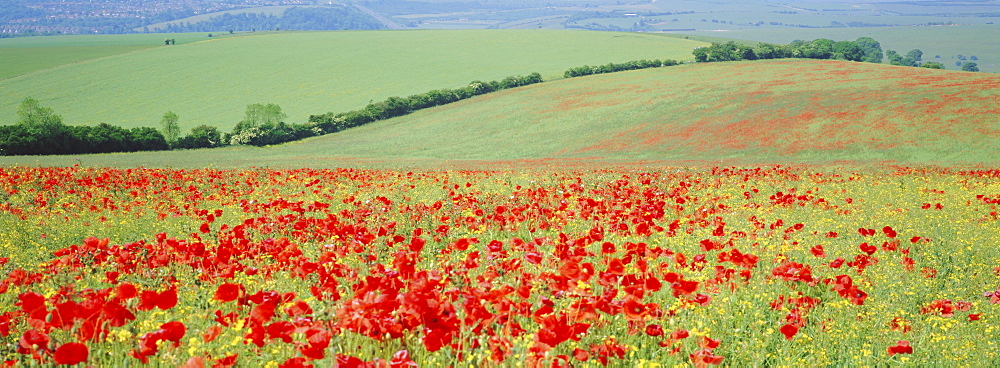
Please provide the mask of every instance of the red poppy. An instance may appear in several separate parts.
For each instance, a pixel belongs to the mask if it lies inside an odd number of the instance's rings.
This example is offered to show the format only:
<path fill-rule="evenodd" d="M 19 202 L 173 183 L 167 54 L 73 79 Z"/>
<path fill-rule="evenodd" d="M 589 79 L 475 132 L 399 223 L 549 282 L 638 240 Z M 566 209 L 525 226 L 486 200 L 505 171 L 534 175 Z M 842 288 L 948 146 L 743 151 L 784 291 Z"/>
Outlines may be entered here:
<path fill-rule="evenodd" d="M 157 308 L 162 310 L 166 310 L 172 308 L 177 305 L 178 300 L 176 287 L 171 287 L 171 288 L 159 294 L 156 303 Z"/>
<path fill-rule="evenodd" d="M 709 349 L 700 349 L 689 355 L 691 361 L 696 368 L 703 368 L 709 365 L 718 365 L 722 363 L 724 357 L 716 355 Z"/>
<path fill-rule="evenodd" d="M 203 341 L 207 343 L 212 341 L 219 336 L 222 331 L 222 327 L 218 325 L 215 325 L 208 328 L 202 335 Z"/>
<path fill-rule="evenodd" d="M 645 331 L 646 334 L 654 337 L 661 336 L 665 333 L 664 332 L 662 328 L 663 327 L 658 324 L 653 324 L 646 326 Z"/>
<path fill-rule="evenodd" d="M 167 341 L 178 342 L 182 339 L 186 332 L 186 326 L 181 322 L 176 321 L 173 321 L 162 324 L 157 332 L 162 331 L 162 339 Z"/>
<path fill-rule="evenodd" d="M 576 360 L 581 361 L 586 361 L 589 359 L 590 355 L 587 351 L 579 348 L 575 348 L 573 354 L 573 356 Z"/>
<path fill-rule="evenodd" d="M 968 320 L 971 321 L 976 321 L 981 319 L 982 314 L 968 314 Z"/>
<path fill-rule="evenodd" d="M 399 368 L 414 367 L 418 367 L 418 364 L 411 359 L 408 350 L 400 350 L 393 354 L 393 356 L 389 363 L 390 368 Z"/>
<path fill-rule="evenodd" d="M 913 354 L 913 348 L 909 345 L 909 341 L 905 340 L 899 340 L 895 346 L 891 346 L 887 348 L 887 351 L 890 357 L 896 354 Z"/>
<path fill-rule="evenodd" d="M 88 347 L 84 344 L 77 342 L 70 342 L 60 346 L 55 350 L 54 355 L 56 364 L 73 365 L 87 361 L 89 353 Z"/>
<path fill-rule="evenodd" d="M 873 254 L 877 251 L 877 247 L 870 245 L 867 243 L 863 243 L 859 245 L 859 249 L 863 252 L 869 255 Z"/>
<path fill-rule="evenodd" d="M 126 300 L 136 297 L 138 294 L 137 288 L 133 284 L 125 282 L 119 284 L 115 287 L 115 291 L 119 299 Z"/>
<path fill-rule="evenodd" d="M 896 231 L 891 227 L 889 226 L 885 226 L 882 230 L 885 235 L 890 238 L 895 238 L 897 235 Z"/>
<path fill-rule="evenodd" d="M 245 293 L 243 285 L 228 283 L 224 283 L 219 285 L 214 295 L 213 299 L 223 302 L 227 302 L 232 301 L 238 299 L 241 295 Z"/>
<path fill-rule="evenodd" d="M 460 251 L 466 251 L 471 244 L 475 244 L 480 241 L 476 238 L 462 238 L 455 241 L 452 245 L 452 247 Z"/>
<path fill-rule="evenodd" d="M 311 364 L 306 364 L 307 359 L 302 357 L 297 357 L 295 358 L 291 358 L 287 360 L 278 366 L 278 368 L 310 368 L 315 367 Z"/>
<path fill-rule="evenodd" d="M 792 324 L 785 324 L 780 328 L 780 332 L 784 335 L 787 340 L 792 340 L 792 339 L 797 333 L 799 329 L 800 328 Z"/>
<path fill-rule="evenodd" d="M 824 249 L 822 245 L 817 245 L 813 247 L 812 247 L 810 251 L 816 257 L 826 257 L 826 254 Z"/>

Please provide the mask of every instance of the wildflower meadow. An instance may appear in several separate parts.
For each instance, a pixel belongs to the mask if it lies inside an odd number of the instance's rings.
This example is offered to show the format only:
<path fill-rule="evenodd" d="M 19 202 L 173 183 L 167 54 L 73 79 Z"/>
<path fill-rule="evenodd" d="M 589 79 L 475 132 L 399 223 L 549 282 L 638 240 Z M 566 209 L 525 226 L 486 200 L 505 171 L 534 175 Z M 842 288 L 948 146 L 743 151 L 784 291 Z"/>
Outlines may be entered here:
<path fill-rule="evenodd" d="M 752 168 L 678 168 L 469 171 L 208 169 L 0 168 L 0 363 L 12 367 L 62 364 L 90 366 L 435 367 L 766 366 L 787 365 L 894 366 L 898 365 L 983 366 L 1000 362 L 1000 171 L 891 167 L 872 169 L 773 166 Z"/>

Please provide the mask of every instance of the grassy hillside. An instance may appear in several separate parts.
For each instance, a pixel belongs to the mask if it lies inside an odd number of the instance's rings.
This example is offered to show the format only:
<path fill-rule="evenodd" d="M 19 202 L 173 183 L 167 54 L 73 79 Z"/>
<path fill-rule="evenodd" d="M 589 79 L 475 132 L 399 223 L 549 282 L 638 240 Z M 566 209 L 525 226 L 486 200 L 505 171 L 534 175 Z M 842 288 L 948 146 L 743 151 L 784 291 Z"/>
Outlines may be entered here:
<path fill-rule="evenodd" d="M 475 165 L 482 163 L 544 164 L 574 162 L 610 164 L 707 162 L 723 164 L 876 162 L 952 165 L 995 164 L 1000 152 L 1000 76 L 836 61 L 798 60 L 697 64 L 567 79 L 500 92 L 325 136 L 276 147 L 258 148 L 236 147 L 219 150 L 61 157 L 2 158 L 1 164 L 204 167 L 209 166 L 380 166 Z"/>
<path fill-rule="evenodd" d="M 156 125 L 166 110 L 178 113 L 182 129 L 206 123 L 228 130 L 242 119 L 246 105 L 254 103 L 275 103 L 281 106 L 292 122 L 304 122 L 310 114 L 357 109 L 374 100 L 426 92 L 433 89 L 461 87 L 474 80 L 491 80 L 537 72 L 548 78 L 561 76 L 565 69 L 584 64 L 599 64 L 646 58 L 690 59 L 692 49 L 705 44 L 661 35 L 569 31 L 469 30 L 455 31 L 304 32 L 261 34 L 156 48 L 51 69 L 0 81 L 0 123 L 14 123 L 17 106 L 25 96 L 32 96 L 62 115 L 68 124 L 94 124 L 103 122 L 127 127 Z"/>
<path fill-rule="evenodd" d="M 115 35 L 76 35 L 10 38 L 0 40 L 0 74 L 0 80 L 36 71 L 139 50 L 164 46 L 164 39 L 173 38 L 178 45 L 205 40 L 207 35 L 203 33 L 185 33 L 183 34 L 137 34 Z"/>

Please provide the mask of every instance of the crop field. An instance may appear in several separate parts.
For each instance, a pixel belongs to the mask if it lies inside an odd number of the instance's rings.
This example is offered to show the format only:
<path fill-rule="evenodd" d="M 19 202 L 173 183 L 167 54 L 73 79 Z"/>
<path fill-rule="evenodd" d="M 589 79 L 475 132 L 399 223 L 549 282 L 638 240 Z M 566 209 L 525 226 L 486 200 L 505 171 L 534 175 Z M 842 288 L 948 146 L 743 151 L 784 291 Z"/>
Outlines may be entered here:
<path fill-rule="evenodd" d="M 0 66 L 0 80 L 32 72 L 109 56 L 117 55 L 145 49 L 164 46 L 164 39 L 173 38 L 178 45 L 205 40 L 206 35 L 201 33 L 193 34 L 140 34 L 118 35 L 86 35 L 31 37 L 0 39 L 0 56 L 4 61 Z"/>
<path fill-rule="evenodd" d="M 33 97 L 62 116 L 68 125 L 107 123 L 124 127 L 155 126 L 167 110 L 180 115 L 179 125 L 185 129 L 206 123 L 227 131 L 243 118 L 246 106 L 255 103 L 276 103 L 289 116 L 288 122 L 304 123 L 309 115 L 352 110 L 392 96 L 406 96 L 436 89 L 462 87 L 475 80 L 490 81 L 539 71 L 545 78 L 561 77 L 567 67 L 642 59 L 691 59 L 691 50 L 706 44 L 663 35 L 593 32 L 518 30 L 457 31 L 369 31 L 264 33 L 144 50 L 0 80 L 0 123 L 16 122 L 16 107 L 25 96 Z"/>
<path fill-rule="evenodd" d="M 0 255 L 0 357 L 6 364 L 132 366 L 144 361 L 167 366 L 364 366 L 365 362 L 394 366 L 656 366 L 691 365 L 986 366 L 1000 359 L 996 337 L 1000 315 L 999 172 L 983 170 L 917 169 L 902 167 L 860 170 L 770 166 L 744 169 L 666 167 L 637 170 L 519 171 L 265 170 L 62 168 L 0 167 Z"/>
<path fill-rule="evenodd" d="M 787 43 L 797 39 L 808 40 L 823 38 L 838 40 L 853 40 L 861 36 L 871 37 L 879 41 L 883 49 L 891 49 L 903 54 L 912 49 L 919 49 L 924 52 L 923 60 L 941 62 L 948 70 L 961 70 L 956 64 L 959 55 L 966 57 L 976 56 L 978 60 L 963 60 L 976 62 L 981 72 L 1000 73 L 1000 39 L 990 36 L 1000 31 L 1000 24 L 980 24 L 968 25 L 918 27 L 835 28 L 810 29 L 800 28 L 770 28 L 762 29 L 746 28 L 723 31 L 680 32 L 685 34 L 722 37 L 727 37 L 771 43 Z"/>
<path fill-rule="evenodd" d="M 0 165 L 153 167 L 196 168 L 296 167 L 447 168 L 473 168 L 520 167 L 531 162 L 561 166 L 592 165 L 623 165 L 676 163 L 742 165 L 802 163 L 821 164 L 887 162 L 906 165 L 991 165 L 1000 151 L 997 100 L 1000 96 L 1000 79 L 997 75 L 834 61 L 800 60 L 696 64 L 566 79 L 499 92 L 328 135 L 273 147 L 230 147 L 226 149 L 93 155 L 0 157 Z"/>

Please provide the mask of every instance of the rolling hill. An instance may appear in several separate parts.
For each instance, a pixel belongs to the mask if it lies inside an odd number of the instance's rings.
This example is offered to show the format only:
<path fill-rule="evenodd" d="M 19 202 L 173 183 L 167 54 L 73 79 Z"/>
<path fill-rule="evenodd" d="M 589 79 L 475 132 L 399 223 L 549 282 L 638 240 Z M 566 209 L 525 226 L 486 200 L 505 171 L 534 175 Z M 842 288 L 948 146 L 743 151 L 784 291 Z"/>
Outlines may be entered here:
<path fill-rule="evenodd" d="M 1000 76 L 839 61 L 797 60 L 694 64 L 566 79 L 499 92 L 325 136 L 280 146 L 260 148 L 240 147 L 212 150 L 78 156 L 1 158 L 0 164 L 36 165 L 155 166 L 187 167 L 306 166 L 321 167 L 352 166 L 433 167 L 566 164 L 579 163 L 650 165 L 694 163 L 733 164 L 807 163 L 812 164 L 864 163 L 893 163 L 913 165 L 964 165 L 995 164 L 1000 148 Z"/>
<path fill-rule="evenodd" d="M 152 48 L 65 65 L 0 80 L 0 123 L 10 124 L 16 121 L 15 109 L 25 96 L 33 97 L 62 116 L 70 125 L 106 123 L 126 127 L 155 126 L 166 111 L 178 113 L 182 129 L 208 123 L 228 132 L 243 116 L 248 103 L 276 103 L 289 117 L 288 122 L 302 123 L 312 114 L 352 110 L 391 96 L 405 96 L 435 89 L 462 87 L 475 80 L 492 80 L 538 72 L 547 78 L 561 76 L 565 68 L 639 59 L 691 59 L 691 50 L 706 43 L 661 35 L 596 32 L 520 30 L 455 31 L 370 31 L 261 33 Z"/>

